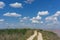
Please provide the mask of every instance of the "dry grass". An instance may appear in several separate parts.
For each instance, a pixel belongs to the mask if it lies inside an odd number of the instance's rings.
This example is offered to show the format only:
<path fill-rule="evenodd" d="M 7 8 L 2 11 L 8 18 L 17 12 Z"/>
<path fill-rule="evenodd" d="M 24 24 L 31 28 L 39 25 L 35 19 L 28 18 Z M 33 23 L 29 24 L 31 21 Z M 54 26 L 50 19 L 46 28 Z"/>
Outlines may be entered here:
<path fill-rule="evenodd" d="M 33 29 L 8 29 L 10 30 L 7 29 L 5 30 L 0 30 L 0 40 L 25 40 L 30 37 L 30 36 L 34 34 L 33 30 L 34 31 Z M 47 31 L 40 30 L 36 30 L 42 33 L 43 35 L 44 40 L 60 40 L 60 39 L 55 33 Z M 36 36 L 34 39 L 35 40 L 37 40 Z"/>

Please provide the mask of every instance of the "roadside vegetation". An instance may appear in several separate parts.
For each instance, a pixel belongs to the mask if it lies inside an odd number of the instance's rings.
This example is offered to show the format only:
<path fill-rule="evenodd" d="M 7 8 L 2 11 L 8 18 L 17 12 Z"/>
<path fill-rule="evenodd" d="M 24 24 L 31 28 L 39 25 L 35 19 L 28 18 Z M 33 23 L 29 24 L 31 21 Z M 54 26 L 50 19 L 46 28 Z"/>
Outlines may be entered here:
<path fill-rule="evenodd" d="M 30 37 L 30 36 L 34 34 L 34 30 L 38 30 L 37 31 L 42 33 L 43 37 L 44 40 L 60 40 L 60 38 L 54 33 L 49 31 L 45 31 L 40 29 L 1 29 L 0 32 L 0 40 L 25 40 Z M 38 40 L 36 38 L 36 36 L 34 40 Z"/>

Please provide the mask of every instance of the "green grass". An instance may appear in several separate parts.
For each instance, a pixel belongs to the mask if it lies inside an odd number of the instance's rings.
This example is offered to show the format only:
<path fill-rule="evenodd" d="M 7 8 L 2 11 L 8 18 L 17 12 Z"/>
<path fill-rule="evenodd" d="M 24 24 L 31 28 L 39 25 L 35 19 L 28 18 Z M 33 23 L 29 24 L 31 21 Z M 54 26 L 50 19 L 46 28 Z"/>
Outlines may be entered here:
<path fill-rule="evenodd" d="M 3 29 L 5 30 L 0 30 L 0 40 L 25 40 L 30 37 L 30 36 L 34 34 L 34 30 L 38 30 L 37 31 L 42 33 L 43 35 L 43 39 L 46 40 L 60 40 L 60 39 L 55 33 L 48 31 L 46 31 L 38 29 Z M 36 40 L 37 40 L 37 38 L 33 39 Z"/>

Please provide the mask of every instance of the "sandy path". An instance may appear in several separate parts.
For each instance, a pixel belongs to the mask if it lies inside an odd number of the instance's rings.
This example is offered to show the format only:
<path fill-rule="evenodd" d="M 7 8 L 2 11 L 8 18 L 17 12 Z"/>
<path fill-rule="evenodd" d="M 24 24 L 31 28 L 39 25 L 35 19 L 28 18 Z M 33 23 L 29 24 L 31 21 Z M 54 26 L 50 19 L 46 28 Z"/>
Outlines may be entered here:
<path fill-rule="evenodd" d="M 43 40 L 42 34 L 39 32 L 38 33 L 37 40 Z"/>
<path fill-rule="evenodd" d="M 37 35 L 37 40 L 43 40 L 42 33 L 38 32 L 38 36 L 37 33 L 37 31 L 34 31 L 34 34 L 27 39 L 28 40 L 33 40 Z"/>
<path fill-rule="evenodd" d="M 33 40 L 36 35 L 37 37 L 37 31 L 34 31 L 34 34 L 27 39 L 28 40 Z"/>

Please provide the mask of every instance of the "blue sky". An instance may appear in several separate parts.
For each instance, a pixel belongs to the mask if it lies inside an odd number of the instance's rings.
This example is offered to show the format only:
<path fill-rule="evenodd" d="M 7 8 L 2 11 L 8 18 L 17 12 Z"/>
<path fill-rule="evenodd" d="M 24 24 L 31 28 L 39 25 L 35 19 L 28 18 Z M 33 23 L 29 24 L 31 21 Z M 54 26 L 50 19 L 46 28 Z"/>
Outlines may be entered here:
<path fill-rule="evenodd" d="M 59 22 L 60 24 L 60 0 L 0 0 L 0 28 L 8 28 L 9 25 L 11 29 L 12 28 L 39 28 L 52 29 L 60 29 L 59 25 L 60 27 Z"/>

